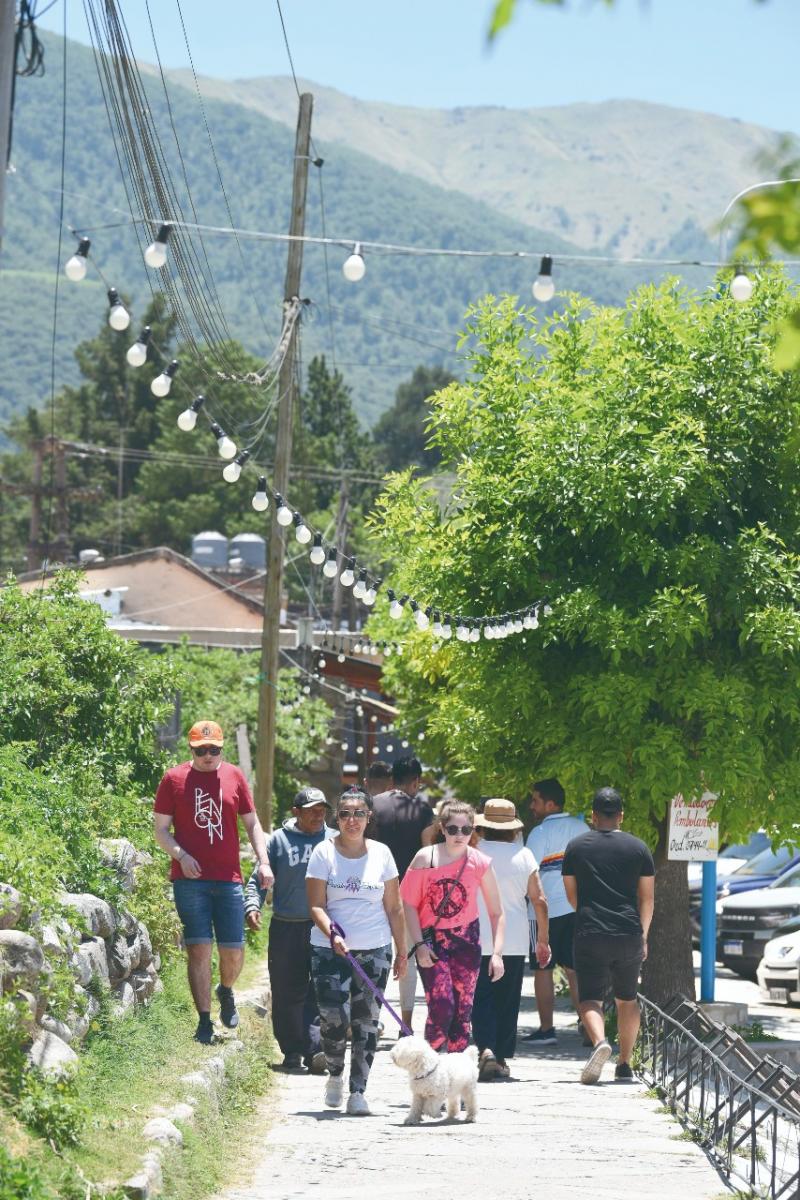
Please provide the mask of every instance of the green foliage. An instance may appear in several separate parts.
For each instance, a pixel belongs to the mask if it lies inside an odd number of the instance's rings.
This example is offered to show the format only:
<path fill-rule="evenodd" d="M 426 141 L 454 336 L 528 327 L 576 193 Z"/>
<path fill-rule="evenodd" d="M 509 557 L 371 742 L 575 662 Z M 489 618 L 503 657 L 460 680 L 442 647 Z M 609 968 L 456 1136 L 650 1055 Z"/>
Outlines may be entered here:
<path fill-rule="evenodd" d="M 147 926 L 153 950 L 161 956 L 162 965 L 180 956 L 180 944 L 181 926 L 175 909 L 170 887 L 161 860 L 141 865 L 136 874 L 136 889 L 126 898 L 126 906 L 133 915 Z"/>
<path fill-rule="evenodd" d="M 539 324 L 535 313 L 489 297 L 469 316 L 469 382 L 447 388 L 433 399 L 433 439 L 457 474 L 452 499 L 443 514 L 427 487 L 400 474 L 388 483 L 376 524 L 398 566 L 391 586 L 454 614 L 503 613 L 546 598 L 552 610 L 533 632 L 501 641 L 436 645 L 429 634 L 410 634 L 408 652 L 384 665 L 386 684 L 408 710 L 427 719 L 427 754 L 448 764 L 449 777 L 466 793 L 522 795 L 534 777 L 557 774 L 578 806 L 600 785 L 614 783 L 626 796 L 626 826 L 656 844 L 672 795 L 715 791 L 725 838 L 738 838 L 762 825 L 779 837 L 793 830 L 800 787 L 798 677 L 800 630 L 796 601 L 800 576 L 800 497 L 795 476 L 800 420 L 798 378 L 773 370 L 774 329 L 795 300 L 779 277 L 764 277 L 748 305 L 710 295 L 699 299 L 674 286 L 640 289 L 620 312 L 574 298 L 560 314 Z M 381 609 L 370 624 L 376 636 L 390 627 Z"/>
<path fill-rule="evenodd" d="M 23 1157 L 12 1156 L 8 1150 L 0 1142 L 0 1195 L 5 1200 L 54 1200 L 54 1196 L 43 1180 L 40 1172 L 36 1166 Z"/>
<path fill-rule="evenodd" d="M 52 1144 L 56 1150 L 78 1145 L 87 1119 L 87 1111 L 78 1099 L 75 1079 L 71 1076 L 58 1079 L 46 1077 L 34 1069 L 30 1069 L 25 1076 L 22 1092 L 15 1108 L 17 1117 L 32 1131 Z"/>
<path fill-rule="evenodd" d="M 415 465 L 428 470 L 435 468 L 442 459 L 437 446 L 428 444 L 427 427 L 429 415 L 428 399 L 435 393 L 455 381 L 454 375 L 442 368 L 418 366 L 409 381 L 398 386 L 393 406 L 382 415 L 373 429 L 373 439 L 382 467 L 387 471 L 397 471 Z"/>

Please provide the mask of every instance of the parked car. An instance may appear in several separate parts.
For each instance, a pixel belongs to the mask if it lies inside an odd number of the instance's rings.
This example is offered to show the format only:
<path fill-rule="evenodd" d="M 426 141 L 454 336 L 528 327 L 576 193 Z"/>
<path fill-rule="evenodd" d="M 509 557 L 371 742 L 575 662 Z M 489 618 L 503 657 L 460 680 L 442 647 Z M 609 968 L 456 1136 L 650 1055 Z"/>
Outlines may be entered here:
<path fill-rule="evenodd" d="M 717 879 L 717 899 L 739 892 L 765 887 L 795 863 L 800 863 L 800 848 L 792 846 L 781 847 L 775 852 L 768 843 L 766 847 L 741 864 L 731 873 Z M 695 883 L 690 883 L 690 923 L 694 944 L 699 943 L 702 881 Z M 767 836 L 758 834 L 753 837 Z"/>
<path fill-rule="evenodd" d="M 721 881 L 759 853 L 770 848 L 770 841 L 766 833 L 758 831 L 751 835 L 746 843 L 736 843 L 728 845 L 719 854 L 717 860 L 717 882 Z M 697 890 L 699 895 L 702 883 L 702 863 L 688 863 L 688 875 L 690 890 L 690 894 Z"/>
<path fill-rule="evenodd" d="M 767 887 L 742 891 L 722 899 L 717 903 L 717 959 L 740 976 L 754 980 L 767 942 L 781 933 L 788 933 L 800 927 L 800 865 L 794 864 Z"/>
<path fill-rule="evenodd" d="M 791 933 L 782 935 L 767 942 L 762 959 L 757 969 L 758 982 L 762 992 L 769 1000 L 782 1003 L 800 1003 L 800 929 Z"/>

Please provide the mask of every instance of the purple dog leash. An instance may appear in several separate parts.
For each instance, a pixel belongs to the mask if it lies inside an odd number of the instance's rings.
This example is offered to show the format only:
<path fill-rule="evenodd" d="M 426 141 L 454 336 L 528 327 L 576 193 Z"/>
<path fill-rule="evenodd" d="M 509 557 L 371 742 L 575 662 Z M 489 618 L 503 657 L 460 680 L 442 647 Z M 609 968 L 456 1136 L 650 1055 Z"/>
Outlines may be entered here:
<path fill-rule="evenodd" d="M 398 1024 L 404 1036 L 413 1036 L 412 1031 L 405 1023 L 390 1004 L 383 993 L 375 986 L 361 966 L 351 953 L 347 952 L 344 956 L 360 977 L 366 984 L 382 1006 L 386 1008 Z M 333 943 L 336 936 L 345 938 L 344 929 L 331 919 L 330 926 L 330 937 L 331 949 L 334 949 Z"/>

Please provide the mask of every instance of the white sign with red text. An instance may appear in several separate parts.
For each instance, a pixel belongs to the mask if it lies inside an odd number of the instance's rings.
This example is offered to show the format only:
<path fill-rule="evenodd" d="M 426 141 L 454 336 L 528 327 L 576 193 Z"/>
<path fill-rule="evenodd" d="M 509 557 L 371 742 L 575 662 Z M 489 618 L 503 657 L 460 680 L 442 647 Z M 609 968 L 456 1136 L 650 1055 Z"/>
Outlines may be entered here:
<path fill-rule="evenodd" d="M 709 861 L 717 859 L 719 846 L 719 825 L 709 819 L 709 814 L 717 798 L 715 794 L 706 791 L 700 799 L 685 800 L 681 794 L 674 797 L 671 803 L 667 859 L 685 861 Z"/>

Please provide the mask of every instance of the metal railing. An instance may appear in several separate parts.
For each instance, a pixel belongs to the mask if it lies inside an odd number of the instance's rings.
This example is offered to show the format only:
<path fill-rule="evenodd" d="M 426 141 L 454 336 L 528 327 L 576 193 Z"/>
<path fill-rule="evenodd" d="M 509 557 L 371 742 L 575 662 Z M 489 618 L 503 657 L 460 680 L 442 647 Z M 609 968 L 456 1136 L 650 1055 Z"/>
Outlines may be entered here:
<path fill-rule="evenodd" d="M 800 1080 L 794 1072 L 767 1056 L 759 1058 L 736 1032 L 710 1019 L 695 1003 L 677 996 L 661 1009 L 646 997 L 639 996 L 642 1020 L 639 1047 L 639 1073 L 663 1098 L 670 1111 L 687 1127 L 727 1180 L 750 1195 L 768 1200 L 800 1200 Z"/>

